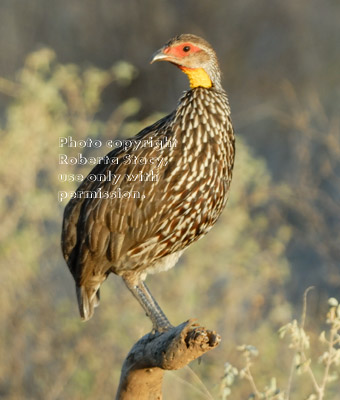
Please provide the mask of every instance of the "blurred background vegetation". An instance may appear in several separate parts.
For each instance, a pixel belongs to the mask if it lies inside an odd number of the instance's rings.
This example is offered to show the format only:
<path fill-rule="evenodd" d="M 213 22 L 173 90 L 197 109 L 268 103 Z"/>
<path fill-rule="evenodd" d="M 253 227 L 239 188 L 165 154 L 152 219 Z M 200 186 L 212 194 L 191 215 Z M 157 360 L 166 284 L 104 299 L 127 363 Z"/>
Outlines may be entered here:
<path fill-rule="evenodd" d="M 78 315 L 73 280 L 61 256 L 60 233 L 64 204 L 57 201 L 57 190 L 74 190 L 75 183 L 58 181 L 58 173 L 89 173 L 89 167 L 58 166 L 58 137 L 71 136 L 75 139 L 128 137 L 174 108 L 181 93 L 187 86 L 186 78 L 170 65 L 148 65 L 152 53 L 174 35 L 188 32 L 201 35 L 213 44 L 219 56 L 226 89 L 229 95 L 237 138 L 236 166 L 229 204 L 216 226 L 208 236 L 191 247 L 172 271 L 148 278 L 151 289 L 173 323 L 177 324 L 196 316 L 203 325 L 216 329 L 222 336 L 222 344 L 192 367 L 214 397 L 218 399 L 225 361 L 241 366 L 236 346 L 248 342 L 260 349 L 261 361 L 253 373 L 261 387 L 275 375 L 279 387 L 285 384 L 292 356 L 279 339 L 278 328 L 301 315 L 302 296 L 308 285 L 316 286 L 309 296 L 306 330 L 310 329 L 313 351 L 320 354 L 317 337 L 322 328 L 328 297 L 340 295 L 340 218 L 339 19 L 340 3 L 335 0 L 257 0 L 220 1 L 216 0 L 123 0 L 30 0 L 0 1 L 0 219 L 0 279 L 2 286 L 0 293 L 0 397 L 7 400 L 112 399 L 117 387 L 121 364 L 132 344 L 150 329 L 150 323 L 118 278 L 111 277 L 102 289 L 102 302 L 93 319 L 84 325 Z M 198 392 L 200 385 L 187 369 L 166 375 L 164 399 L 206 398 Z M 312 392 L 310 382 L 292 387 L 292 399 L 302 399 Z M 241 384 L 231 399 L 247 399 L 252 389 Z M 340 384 L 334 381 L 325 399 L 338 399 Z M 81 153 L 93 156 L 104 155 L 106 148 L 85 150 Z M 67 149 L 68 155 L 75 155 L 80 149 Z"/>

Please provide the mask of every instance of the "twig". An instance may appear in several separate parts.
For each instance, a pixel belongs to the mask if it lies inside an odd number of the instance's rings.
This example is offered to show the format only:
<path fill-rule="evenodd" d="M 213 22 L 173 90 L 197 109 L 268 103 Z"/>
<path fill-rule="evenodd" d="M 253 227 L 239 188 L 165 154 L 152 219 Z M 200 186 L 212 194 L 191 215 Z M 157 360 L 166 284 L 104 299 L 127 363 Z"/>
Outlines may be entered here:
<path fill-rule="evenodd" d="M 245 377 L 249 382 L 253 392 L 254 392 L 255 396 L 260 399 L 261 397 L 261 393 L 258 389 L 256 385 L 250 369 L 251 363 L 251 362 L 248 356 L 246 359 L 246 365 L 244 369 L 245 373 Z"/>
<path fill-rule="evenodd" d="M 326 360 L 325 370 L 321 384 L 319 388 L 319 395 L 318 400 L 322 400 L 324 396 L 325 388 L 326 386 L 330 368 L 333 361 L 332 351 L 334 347 L 335 343 L 339 340 L 335 340 L 335 338 L 337 334 L 337 328 L 333 323 L 332 326 L 330 330 L 330 337 L 328 343 L 328 356 Z"/>
<path fill-rule="evenodd" d="M 291 391 L 292 384 L 294 376 L 295 371 L 296 369 L 295 360 L 298 353 L 303 354 L 304 360 L 305 362 L 307 359 L 303 351 L 303 349 L 300 342 L 299 347 L 299 348 L 295 350 L 292 361 L 291 365 L 290 370 L 287 386 L 285 397 L 285 400 L 289 400 Z M 303 298 L 303 308 L 301 318 L 301 329 L 304 329 L 306 319 L 307 311 L 307 296 L 310 291 L 314 289 L 314 286 L 310 286 L 305 290 Z M 318 385 L 316 381 L 315 377 L 309 365 L 309 373 L 313 382 L 314 387 L 318 389 Z"/>
<path fill-rule="evenodd" d="M 184 368 L 189 371 L 189 373 L 193 376 L 194 380 L 198 383 L 202 390 L 202 394 L 203 392 L 209 400 L 213 400 L 213 398 L 209 391 L 205 385 L 199 377 L 193 370 L 190 366 L 188 366 L 188 365 Z"/>

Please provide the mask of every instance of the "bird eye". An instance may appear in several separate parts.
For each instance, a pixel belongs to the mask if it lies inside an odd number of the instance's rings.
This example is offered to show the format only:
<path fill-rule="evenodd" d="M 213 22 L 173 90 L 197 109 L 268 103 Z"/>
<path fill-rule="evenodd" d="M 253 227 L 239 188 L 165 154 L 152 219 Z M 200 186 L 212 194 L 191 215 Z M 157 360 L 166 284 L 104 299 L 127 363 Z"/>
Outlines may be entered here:
<path fill-rule="evenodd" d="M 190 46 L 184 46 L 183 49 L 184 52 L 189 52 L 190 50 Z"/>

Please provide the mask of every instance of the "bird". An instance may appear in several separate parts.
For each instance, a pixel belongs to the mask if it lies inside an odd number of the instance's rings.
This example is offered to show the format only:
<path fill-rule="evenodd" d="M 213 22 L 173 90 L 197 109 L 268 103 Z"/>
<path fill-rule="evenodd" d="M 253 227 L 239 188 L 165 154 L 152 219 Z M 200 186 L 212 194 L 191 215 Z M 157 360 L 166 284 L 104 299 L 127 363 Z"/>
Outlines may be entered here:
<path fill-rule="evenodd" d="M 78 303 L 81 318 L 86 321 L 91 318 L 100 301 L 100 288 L 110 273 L 120 276 L 152 322 L 153 330 L 161 332 L 173 327 L 145 284 L 146 275 L 168 270 L 174 266 L 184 251 L 193 243 L 207 234 L 217 221 L 227 202 L 231 182 L 235 156 L 235 140 L 228 97 L 221 84 L 221 72 L 215 51 L 205 39 L 192 34 L 180 34 L 170 40 L 152 55 L 151 63 L 166 61 L 176 66 L 188 76 L 190 87 L 181 97 L 175 110 L 114 149 L 96 165 L 80 185 L 65 207 L 61 238 L 63 255 L 75 282 Z"/>

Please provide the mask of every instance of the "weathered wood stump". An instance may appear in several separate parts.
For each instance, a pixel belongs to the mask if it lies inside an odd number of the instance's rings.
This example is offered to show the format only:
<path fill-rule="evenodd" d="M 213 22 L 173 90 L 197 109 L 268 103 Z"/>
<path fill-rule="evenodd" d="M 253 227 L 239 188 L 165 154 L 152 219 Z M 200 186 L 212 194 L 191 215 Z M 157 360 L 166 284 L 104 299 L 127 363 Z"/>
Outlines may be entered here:
<path fill-rule="evenodd" d="M 175 370 L 183 367 L 213 348 L 217 347 L 220 342 L 220 337 L 216 332 L 208 330 L 200 326 L 192 320 L 190 320 L 165 332 L 153 332 L 149 333 L 143 337 L 133 346 L 124 362 L 122 369 L 119 387 L 116 396 L 116 400 L 158 400 L 162 399 L 162 383 L 165 370 Z"/>

